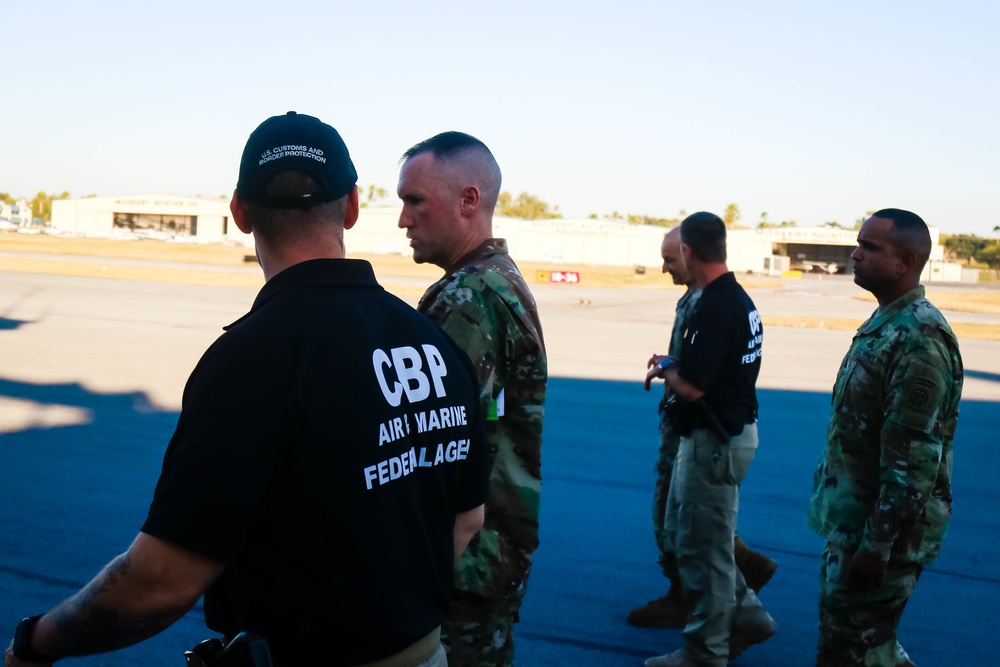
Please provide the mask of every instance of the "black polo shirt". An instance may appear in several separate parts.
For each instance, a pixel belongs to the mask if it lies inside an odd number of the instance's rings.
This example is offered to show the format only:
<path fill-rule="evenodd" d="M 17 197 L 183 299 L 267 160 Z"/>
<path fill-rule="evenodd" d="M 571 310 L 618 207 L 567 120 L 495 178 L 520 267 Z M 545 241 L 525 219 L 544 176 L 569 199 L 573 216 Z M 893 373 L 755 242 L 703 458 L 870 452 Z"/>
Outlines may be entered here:
<path fill-rule="evenodd" d="M 303 262 L 276 275 L 262 288 L 250 312 L 235 323 L 207 350 L 186 384 L 179 423 L 166 452 L 163 468 L 143 531 L 230 565 L 204 596 L 207 625 L 222 634 L 258 630 L 270 639 L 275 661 L 286 664 L 371 661 L 397 652 L 433 630 L 445 617 L 453 576 L 454 515 L 485 503 L 488 485 L 487 453 L 478 401 L 478 382 L 468 359 L 434 323 L 379 287 L 368 262 L 332 259 Z"/>
<path fill-rule="evenodd" d="M 730 435 L 738 435 L 743 429 L 744 425 L 756 421 L 758 406 L 755 387 L 761 363 L 762 326 L 761 319 L 753 302 L 736 280 L 731 271 L 714 280 L 705 287 L 692 315 L 683 339 L 677 373 L 685 380 L 705 393 L 704 401 Z M 696 412 L 695 425 L 704 428 L 708 427 Z"/>

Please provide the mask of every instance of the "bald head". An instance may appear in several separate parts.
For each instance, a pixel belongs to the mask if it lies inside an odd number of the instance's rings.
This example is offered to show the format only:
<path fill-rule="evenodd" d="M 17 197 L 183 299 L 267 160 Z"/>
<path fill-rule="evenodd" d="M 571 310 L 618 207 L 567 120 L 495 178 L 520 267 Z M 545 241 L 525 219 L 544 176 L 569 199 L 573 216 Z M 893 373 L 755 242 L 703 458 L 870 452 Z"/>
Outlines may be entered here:
<path fill-rule="evenodd" d="M 681 248 L 681 240 L 680 227 L 675 227 L 666 233 L 661 244 L 661 256 L 663 260 L 662 272 L 670 274 L 674 285 L 688 285 L 688 277 Z"/>

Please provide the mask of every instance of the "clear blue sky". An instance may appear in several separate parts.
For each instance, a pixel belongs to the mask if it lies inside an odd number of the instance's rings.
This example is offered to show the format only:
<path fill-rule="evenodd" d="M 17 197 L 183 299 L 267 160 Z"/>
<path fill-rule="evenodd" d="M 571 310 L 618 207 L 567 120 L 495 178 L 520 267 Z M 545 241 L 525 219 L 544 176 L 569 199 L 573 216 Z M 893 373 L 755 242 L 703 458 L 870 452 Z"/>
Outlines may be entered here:
<path fill-rule="evenodd" d="M 452 2 L 241 2 L 124 3 L 10 2 L 3 12 L 4 101 L 0 113 L 0 191 L 30 197 L 39 190 L 104 196 L 149 193 L 215 196 L 233 191 L 243 142 L 261 120 L 292 109 L 317 116 L 337 127 L 349 145 L 363 184 L 395 190 L 399 156 L 408 146 L 439 131 L 455 129 L 475 134 L 491 147 L 504 172 L 504 190 L 535 193 L 570 218 L 617 212 L 668 217 L 738 203 L 745 222 L 793 220 L 806 227 L 833 220 L 849 225 L 867 212 L 887 205 L 912 209 L 945 232 L 990 234 L 1000 222 L 1000 3 L 993 1 L 782 1 Z"/>

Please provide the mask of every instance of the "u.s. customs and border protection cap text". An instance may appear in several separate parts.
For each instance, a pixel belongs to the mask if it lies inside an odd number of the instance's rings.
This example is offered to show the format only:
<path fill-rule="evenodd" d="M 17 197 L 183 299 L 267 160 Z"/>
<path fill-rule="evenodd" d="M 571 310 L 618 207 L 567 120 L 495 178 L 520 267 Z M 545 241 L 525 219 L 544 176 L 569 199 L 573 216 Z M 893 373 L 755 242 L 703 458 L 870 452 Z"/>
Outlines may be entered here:
<path fill-rule="evenodd" d="M 308 208 L 314 205 L 339 199 L 356 186 L 358 177 L 347 147 L 336 129 L 312 116 L 289 111 L 284 115 L 267 118 L 248 138 L 241 160 L 237 191 L 240 197 L 249 203 L 280 208 Z M 272 175 L 287 170 L 297 170 L 307 173 L 317 181 L 322 192 L 295 199 L 267 197 L 263 191 L 263 185 Z"/>

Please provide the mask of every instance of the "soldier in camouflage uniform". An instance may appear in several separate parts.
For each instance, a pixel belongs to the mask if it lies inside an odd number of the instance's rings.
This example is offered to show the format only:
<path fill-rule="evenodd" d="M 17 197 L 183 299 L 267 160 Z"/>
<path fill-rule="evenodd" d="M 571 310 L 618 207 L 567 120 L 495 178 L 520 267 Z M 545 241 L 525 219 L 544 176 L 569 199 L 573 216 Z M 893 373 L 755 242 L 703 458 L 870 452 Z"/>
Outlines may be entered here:
<path fill-rule="evenodd" d="M 674 464 L 680 444 L 680 438 L 671 428 L 664 409 L 666 402 L 670 395 L 669 385 L 665 384 L 663 397 L 660 402 L 658 411 L 660 441 L 655 470 L 657 474 L 652 509 L 655 542 L 659 552 L 659 564 L 670 585 L 667 595 L 630 611 L 627 618 L 629 623 L 641 627 L 684 627 L 691 610 L 680 582 L 676 556 L 670 546 L 665 542 L 663 526 L 666 506 Z M 677 226 L 665 235 L 661 245 L 662 271 L 670 274 L 675 285 L 684 285 L 688 282 L 680 249 L 680 230 Z M 700 289 L 689 287 L 676 303 L 674 323 L 667 353 L 676 358 L 680 353 L 680 347 L 688 320 L 701 293 Z M 648 365 L 658 364 L 664 357 L 654 354 Z"/>
<path fill-rule="evenodd" d="M 919 278 L 932 246 L 926 224 L 915 214 L 897 209 L 883 209 L 864 222 L 858 236 L 859 247 L 853 252 L 855 282 L 878 298 L 879 309 L 860 327 L 844 360 L 834 386 L 826 447 L 816 471 L 807 524 L 826 539 L 820 577 L 820 626 L 816 665 L 820 667 L 889 667 L 913 664 L 895 638 L 900 617 L 924 566 L 937 557 L 952 514 L 952 449 L 962 385 L 963 369 L 957 339 L 943 316 L 925 297 Z"/>
<path fill-rule="evenodd" d="M 416 263 L 434 263 L 447 273 L 427 290 L 417 308 L 436 322 L 468 353 L 477 371 L 488 416 L 487 433 L 492 468 L 484 526 L 457 563 L 450 617 L 442 629 L 442 641 L 448 648 L 449 665 L 482 667 L 514 664 L 513 626 L 526 590 L 532 552 L 537 548 L 540 493 L 540 448 L 547 374 L 545 351 L 537 309 L 529 288 L 508 253 L 505 240 L 492 238 L 492 216 L 500 188 L 501 172 L 488 148 L 473 136 L 449 131 L 417 144 L 404 154 L 397 191 L 404 204 L 398 226 L 407 230 Z"/>

